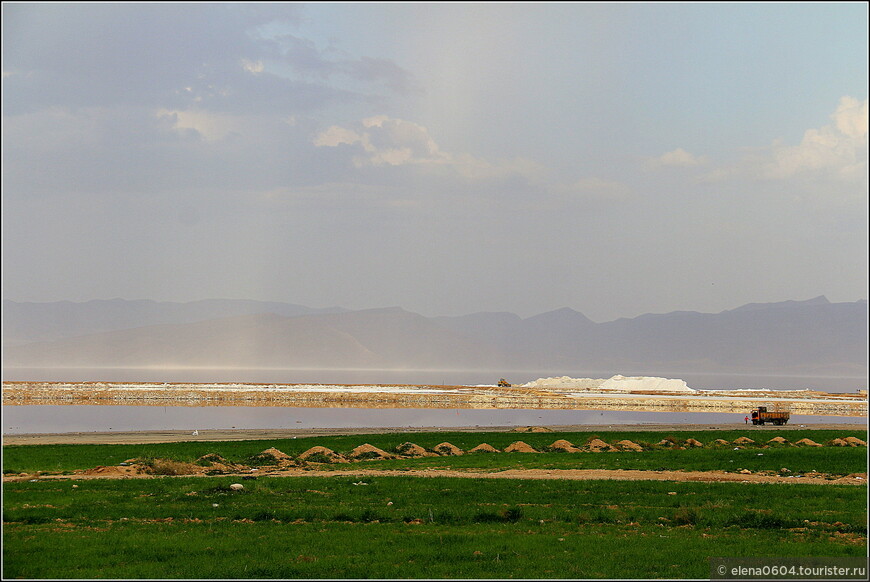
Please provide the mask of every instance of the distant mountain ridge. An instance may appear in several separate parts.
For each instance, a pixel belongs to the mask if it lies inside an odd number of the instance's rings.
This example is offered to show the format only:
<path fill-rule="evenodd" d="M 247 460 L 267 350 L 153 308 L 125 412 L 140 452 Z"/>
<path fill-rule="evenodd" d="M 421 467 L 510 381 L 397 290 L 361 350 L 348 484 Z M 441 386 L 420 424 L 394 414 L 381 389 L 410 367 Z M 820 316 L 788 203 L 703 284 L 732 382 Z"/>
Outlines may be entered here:
<path fill-rule="evenodd" d="M 596 323 L 571 308 L 563 308 L 524 319 L 509 312 L 482 312 L 462 316 L 428 318 L 397 307 L 352 311 L 339 308 L 313 309 L 293 304 L 222 300 L 182 303 L 113 300 L 81 303 L 29 303 L 3 302 L 4 366 L 34 367 L 165 366 L 468 369 L 603 369 L 628 370 L 685 369 L 690 371 L 852 374 L 867 374 L 867 300 L 832 304 L 823 296 L 809 300 L 747 305 L 715 314 L 681 311 Z"/>

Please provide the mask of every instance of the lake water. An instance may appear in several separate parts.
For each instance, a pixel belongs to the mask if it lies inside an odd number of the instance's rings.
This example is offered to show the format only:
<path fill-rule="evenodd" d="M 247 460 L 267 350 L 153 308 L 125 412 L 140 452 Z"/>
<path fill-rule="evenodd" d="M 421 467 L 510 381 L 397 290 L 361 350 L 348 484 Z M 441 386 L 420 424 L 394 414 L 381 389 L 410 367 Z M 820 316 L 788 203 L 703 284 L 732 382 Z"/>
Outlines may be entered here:
<path fill-rule="evenodd" d="M 160 430 L 304 428 L 517 426 L 589 424 L 602 425 L 649 424 L 717 424 L 742 422 L 743 414 L 581 410 L 541 410 L 399 409 L 191 406 L 136 406 L 47 405 L 43 406 L 2 406 L 2 434 Z M 614 372 L 565 371 L 521 372 L 414 370 L 333 370 L 143 369 L 3 369 L 3 380 L 15 381 L 213 382 L 460 385 L 495 384 L 502 375 L 517 385 L 542 377 L 559 376 L 606 378 Z M 690 387 L 702 390 L 752 388 L 785 389 L 811 389 L 832 392 L 853 392 L 867 387 L 866 378 L 853 378 L 645 373 L 649 375 L 684 379 Z M 791 424 L 867 423 L 867 418 L 793 415 Z M 642 375 L 626 370 L 623 375 Z"/>

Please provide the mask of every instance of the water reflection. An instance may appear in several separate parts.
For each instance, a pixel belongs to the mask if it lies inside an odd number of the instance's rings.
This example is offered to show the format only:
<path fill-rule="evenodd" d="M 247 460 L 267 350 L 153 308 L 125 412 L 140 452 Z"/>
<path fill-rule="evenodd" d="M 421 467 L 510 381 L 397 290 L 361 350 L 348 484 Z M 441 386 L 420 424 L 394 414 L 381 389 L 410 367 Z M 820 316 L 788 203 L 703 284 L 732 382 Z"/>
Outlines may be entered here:
<path fill-rule="evenodd" d="M 575 410 L 545 410 L 409 409 L 254 407 L 93 406 L 89 405 L 61 406 L 3 406 L 3 434 L 10 434 L 160 430 L 266 429 L 434 427 L 569 425 L 578 424 L 607 425 L 644 424 L 718 424 L 743 422 L 743 414 Z M 842 424 L 867 423 L 867 418 L 799 415 L 793 415 L 790 424 Z"/>

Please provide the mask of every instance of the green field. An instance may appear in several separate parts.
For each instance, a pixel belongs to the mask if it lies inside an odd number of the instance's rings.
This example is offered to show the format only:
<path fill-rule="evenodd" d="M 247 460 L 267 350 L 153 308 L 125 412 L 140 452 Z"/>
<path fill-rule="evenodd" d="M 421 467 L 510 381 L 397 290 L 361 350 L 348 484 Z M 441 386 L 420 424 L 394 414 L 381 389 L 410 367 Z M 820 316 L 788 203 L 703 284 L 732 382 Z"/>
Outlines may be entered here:
<path fill-rule="evenodd" d="M 489 479 L 356 476 L 321 477 L 314 474 L 297 477 L 167 477 L 151 479 L 91 480 L 50 479 L 4 483 L 3 577 L 11 578 L 708 578 L 710 557 L 866 556 L 867 490 L 865 486 L 843 485 Z M 580 445 L 594 435 L 610 443 L 625 439 L 653 444 L 666 437 L 693 438 L 707 443 L 717 438 L 757 437 L 759 433 L 702 431 L 695 433 L 463 433 L 375 435 L 266 441 L 142 445 L 4 446 L 4 471 L 34 470 L 71 471 L 143 456 L 191 460 L 211 452 L 242 463 L 271 445 L 293 456 L 317 444 L 343 453 L 364 442 L 389 450 L 408 440 L 428 448 L 446 440 L 466 450 L 484 441 L 500 449 L 519 439 L 541 449 L 560 437 Z M 510 468 L 596 468 L 736 470 L 737 466 L 776 472 L 782 467 L 833 474 L 867 472 L 866 447 L 749 447 L 735 451 L 732 447 L 676 450 L 654 449 L 636 453 L 495 453 L 326 465 L 329 469 L 420 467 L 487 470 Z M 860 431 L 808 431 L 804 434 L 783 434 L 792 441 L 807 437 L 819 442 L 846 436 L 867 437 Z M 230 489 L 232 482 L 245 485 L 241 492 Z"/>

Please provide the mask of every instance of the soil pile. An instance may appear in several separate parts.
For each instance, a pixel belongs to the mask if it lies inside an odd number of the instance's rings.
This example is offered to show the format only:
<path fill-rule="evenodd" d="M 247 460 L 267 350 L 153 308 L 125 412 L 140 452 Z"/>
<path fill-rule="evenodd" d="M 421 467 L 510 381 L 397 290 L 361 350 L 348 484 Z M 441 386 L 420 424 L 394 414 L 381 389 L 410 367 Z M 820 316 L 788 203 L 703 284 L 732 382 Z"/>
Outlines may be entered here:
<path fill-rule="evenodd" d="M 782 445 L 789 444 L 788 440 L 780 436 L 777 436 L 766 442 L 771 445 Z"/>
<path fill-rule="evenodd" d="M 618 449 L 607 443 L 597 438 L 593 439 L 586 443 L 584 449 L 593 452 L 609 452 L 618 451 Z"/>
<path fill-rule="evenodd" d="M 844 440 L 839 438 L 835 438 L 829 442 L 830 447 L 831 446 L 838 446 L 842 447 L 849 446 L 853 446 L 852 444 Z"/>
<path fill-rule="evenodd" d="M 538 452 L 538 451 L 526 443 L 522 441 L 516 441 L 504 449 L 505 452 L 510 453 L 514 452 L 527 453 L 534 453 Z"/>
<path fill-rule="evenodd" d="M 434 456 L 433 454 L 422 447 L 413 443 L 406 442 L 394 448 L 398 454 L 409 457 L 417 457 Z"/>
<path fill-rule="evenodd" d="M 846 437 L 844 440 L 848 442 L 853 446 L 867 446 L 867 443 L 859 438 L 850 436 L 851 437 Z"/>
<path fill-rule="evenodd" d="M 815 442 L 808 438 L 804 438 L 796 442 L 797 445 L 819 447 L 824 446 L 820 444 Z"/>
<path fill-rule="evenodd" d="M 483 443 L 473 448 L 468 451 L 470 453 L 499 453 L 500 451 L 487 443 Z"/>
<path fill-rule="evenodd" d="M 581 449 L 576 447 L 568 441 L 563 439 L 555 440 L 547 449 L 558 452 L 567 452 L 572 453 L 581 452 Z"/>
<path fill-rule="evenodd" d="M 711 443 L 712 445 L 717 446 L 729 446 L 730 444 L 729 442 L 725 440 L 720 438 L 721 439 L 717 439 Z"/>
<path fill-rule="evenodd" d="M 245 466 L 231 463 L 218 454 L 210 453 L 199 457 L 195 462 L 196 465 L 204 467 L 207 472 L 211 474 L 216 473 L 230 473 L 249 469 Z"/>
<path fill-rule="evenodd" d="M 663 439 L 657 443 L 655 444 L 658 446 L 679 448 L 677 444 L 672 440 L 667 439 Z"/>
<path fill-rule="evenodd" d="M 344 463 L 348 462 L 346 458 L 326 447 L 320 446 L 315 446 L 300 454 L 298 458 L 303 461 L 307 461 L 313 457 L 324 462 L 339 463 Z"/>
<path fill-rule="evenodd" d="M 705 445 L 699 441 L 695 439 L 691 438 L 685 441 L 685 444 L 690 447 L 702 447 Z"/>
<path fill-rule="evenodd" d="M 289 455 L 273 447 L 272 447 L 265 450 L 260 453 L 262 455 L 269 455 L 275 458 L 279 463 L 292 462 L 293 458 Z"/>
<path fill-rule="evenodd" d="M 455 456 L 462 455 L 463 451 L 454 445 L 447 442 L 443 442 L 433 447 L 433 451 L 443 456 Z"/>
<path fill-rule="evenodd" d="M 732 442 L 734 443 L 732 444 L 742 445 L 746 445 L 755 444 L 755 441 L 746 437 L 740 437 Z"/>
<path fill-rule="evenodd" d="M 532 426 L 526 427 L 516 427 L 509 432 L 515 432 L 524 433 L 529 432 L 536 433 L 549 432 L 553 432 L 552 430 L 546 427 Z"/>
<path fill-rule="evenodd" d="M 638 452 L 643 451 L 643 447 L 635 442 L 628 440 L 623 440 L 616 443 L 616 446 L 623 450 L 634 451 Z"/>
<path fill-rule="evenodd" d="M 380 459 L 391 459 L 396 457 L 390 454 L 385 451 L 367 443 L 353 449 L 349 455 L 349 457 L 359 460 Z"/>
<path fill-rule="evenodd" d="M 134 464 L 126 466 L 98 466 L 94 468 L 75 472 L 77 474 L 95 476 L 113 477 L 122 476 L 135 476 L 147 474 L 146 467 L 138 464 Z"/>

